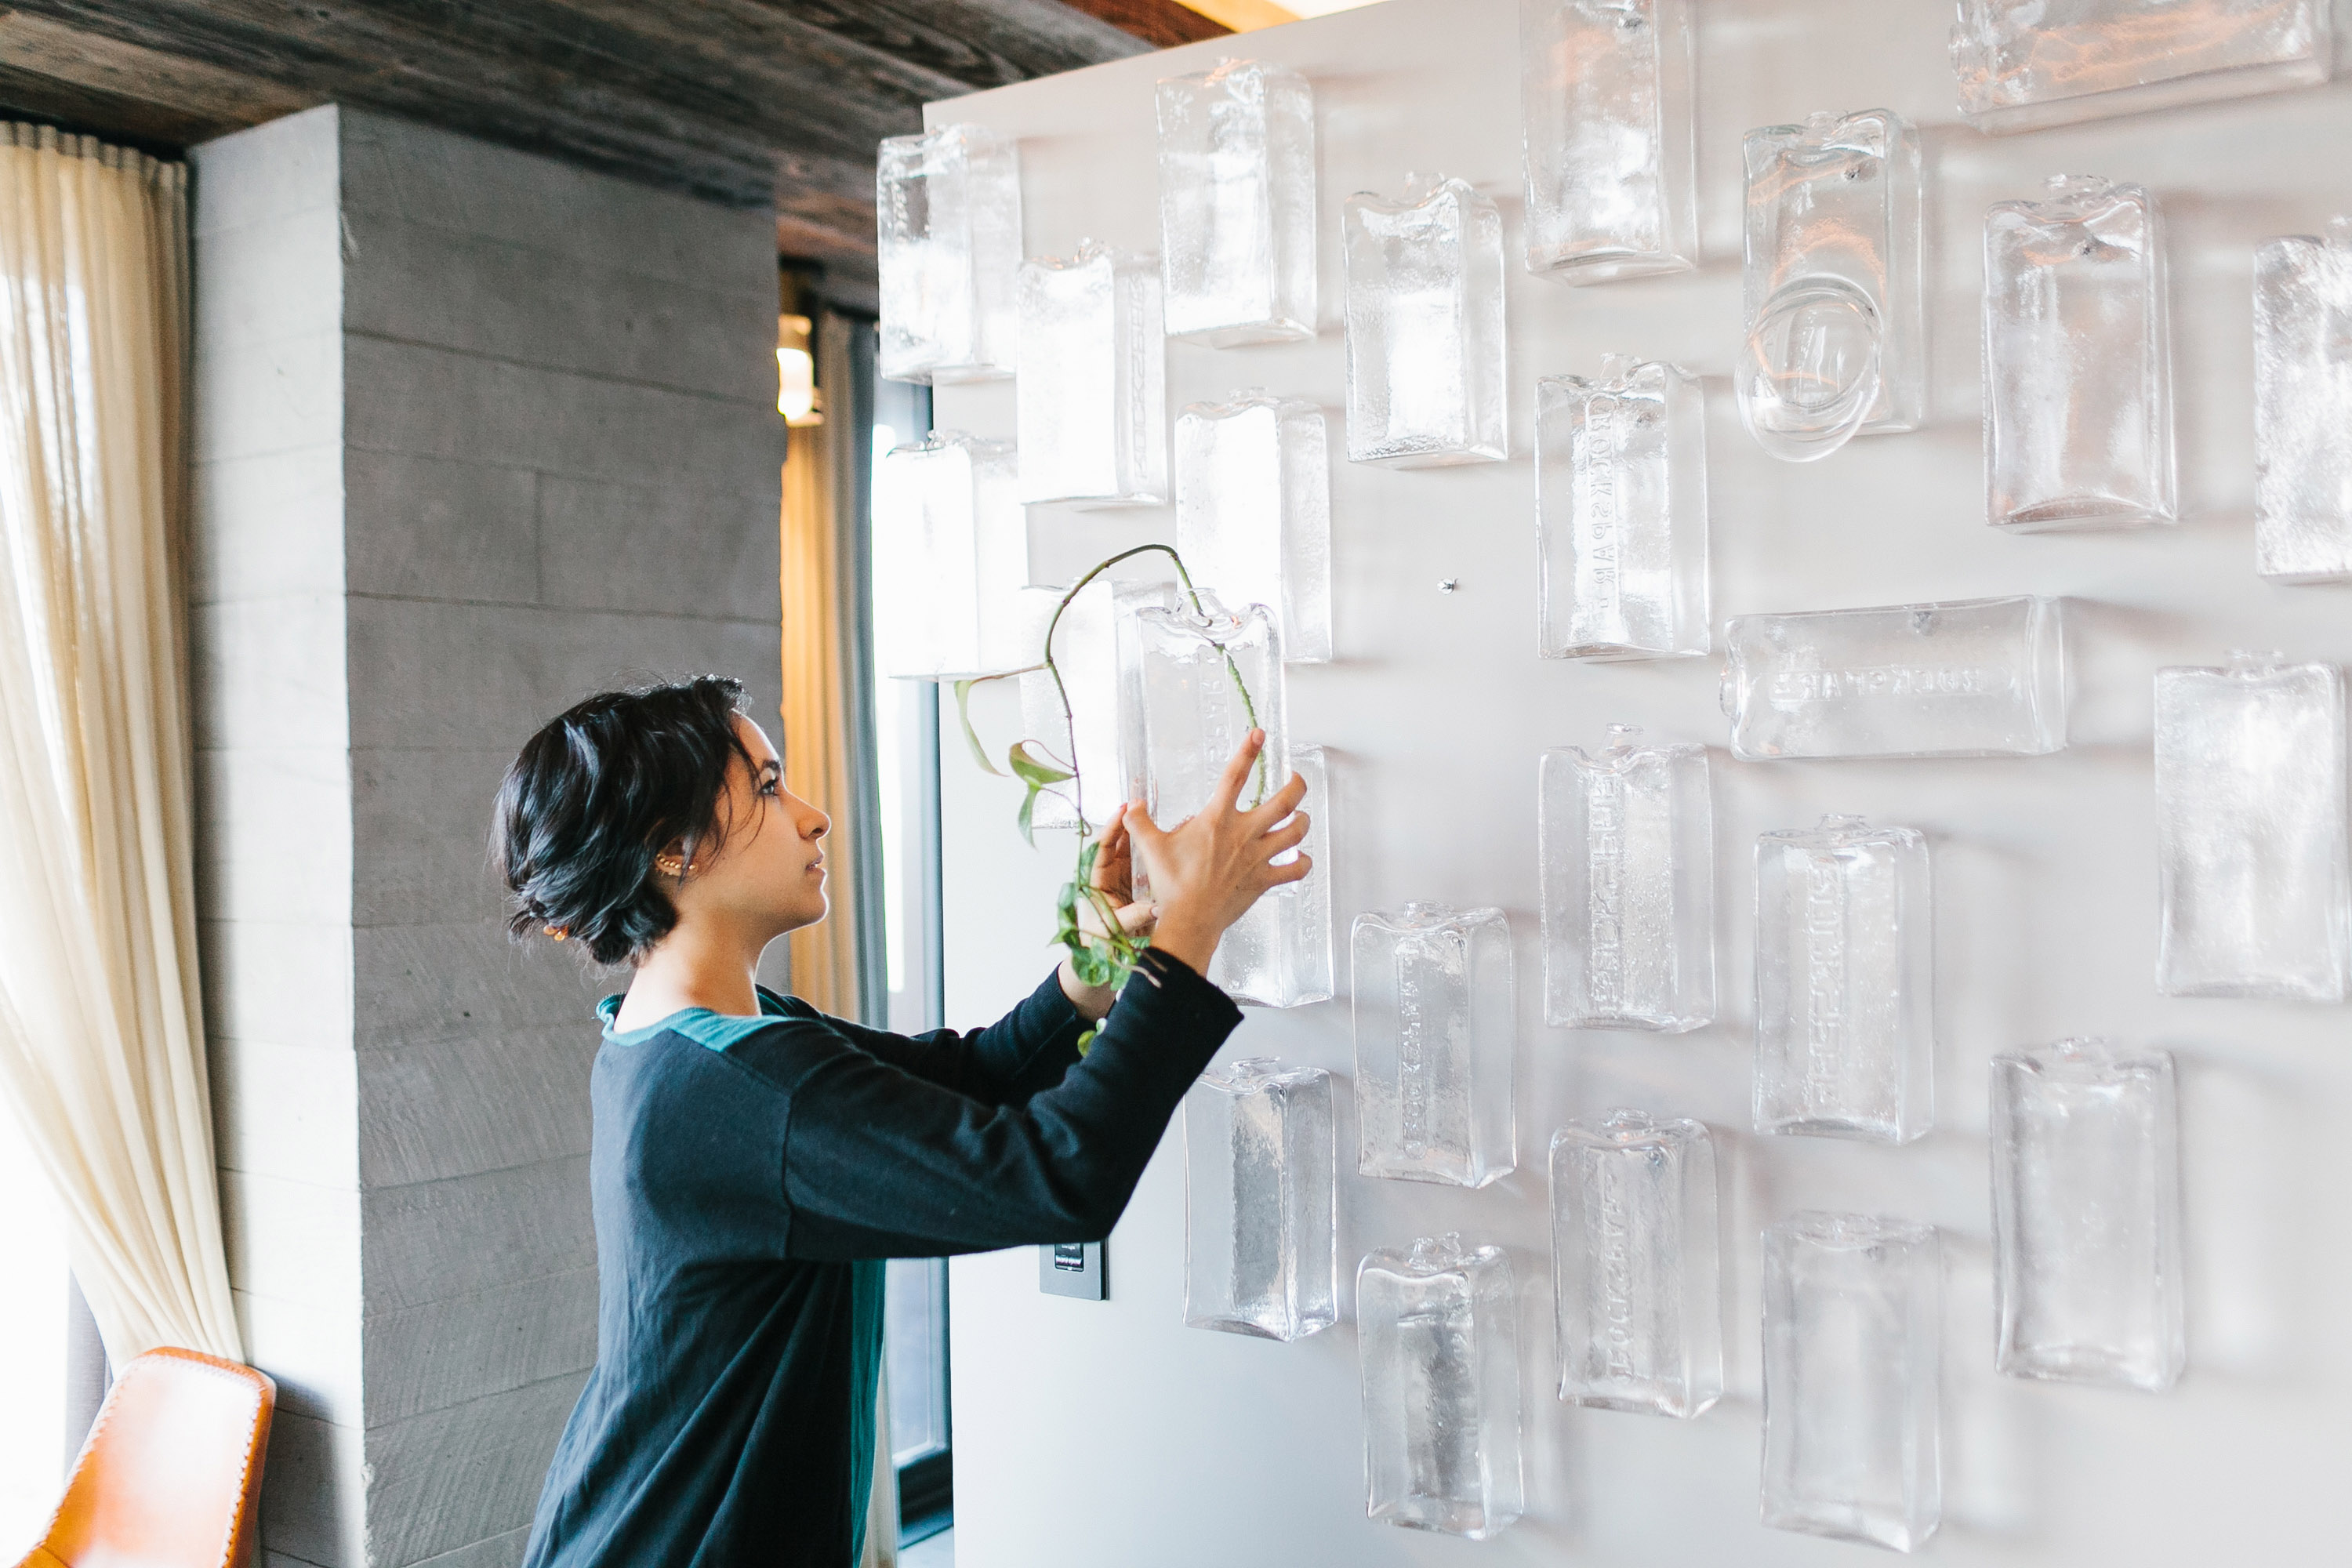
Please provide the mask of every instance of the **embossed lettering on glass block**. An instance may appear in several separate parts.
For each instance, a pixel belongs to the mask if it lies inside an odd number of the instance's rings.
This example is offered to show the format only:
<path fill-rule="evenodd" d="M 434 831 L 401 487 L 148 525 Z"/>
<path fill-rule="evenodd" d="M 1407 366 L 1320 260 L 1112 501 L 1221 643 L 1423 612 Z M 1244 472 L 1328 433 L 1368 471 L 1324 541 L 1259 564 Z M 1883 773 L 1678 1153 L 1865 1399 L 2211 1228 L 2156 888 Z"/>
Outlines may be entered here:
<path fill-rule="evenodd" d="M 1331 841 L 1328 768 L 1323 747 L 1293 743 L 1289 748 L 1290 765 L 1307 784 L 1300 808 L 1309 818 L 1308 833 L 1297 848 L 1276 858 L 1285 864 L 1303 852 L 1313 864 L 1306 878 L 1268 889 L 1224 934 L 1213 956 L 1208 978 L 1236 1000 L 1285 1008 L 1328 1000 L 1333 994 L 1333 926 L 1328 847 Z"/>
<path fill-rule="evenodd" d="M 1708 650 L 1707 528 L 1703 399 L 1699 381 L 1675 366 L 1610 355 L 1597 381 L 1566 375 L 1538 382 L 1538 651 L 1543 657 L 1609 659 L 1694 656 Z"/>
<path fill-rule="evenodd" d="M 1933 1226 L 1895 1218 L 1807 1212 L 1764 1232 L 1763 1463 L 1761 1521 L 1769 1527 L 1852 1540 L 1909 1552 L 1924 1543 L 1940 1523 L 1939 1381 L 1942 1305 L 1940 1241 Z"/>
<path fill-rule="evenodd" d="M 1962 117 L 1983 132 L 2002 133 L 2320 82 L 2329 77 L 2333 55 L 2328 0 L 1960 0 L 1951 42 Z"/>
<path fill-rule="evenodd" d="M 891 448 L 875 467 L 873 514 L 875 635 L 877 669 L 886 677 L 950 679 L 1009 670 L 1034 661 L 1041 627 L 1024 592 L 1031 575 L 1025 516 L 1014 495 L 1013 447 L 952 431 L 934 431 L 925 439 Z"/>
<path fill-rule="evenodd" d="M 1659 1120 L 1639 1110 L 1618 1109 L 1597 1120 L 1572 1122 L 1554 1134 L 1550 1155 L 1556 1319 L 1561 1370 L 1559 1394 L 1562 1400 L 1605 1408 L 1689 1419 L 1710 1408 L 1723 1394 L 1717 1181 L 1712 1141 L 1704 1124 L 1688 1119 Z"/>
<path fill-rule="evenodd" d="M 1914 828 L 1867 826 L 1860 817 L 1826 816 L 1816 828 L 1765 832 L 1758 840 L 1754 1122 L 1758 1131 L 1906 1143 L 1927 1133 L 1933 1124 L 1932 944 L 1928 855 L 1924 837 Z"/>
<path fill-rule="evenodd" d="M 2288 664 L 2281 655 L 2238 651 L 2225 668 L 2173 667 L 2156 674 L 2155 762 L 2159 879 L 2158 989 L 2168 994 L 2340 1002 L 2347 995 L 2347 926 L 2352 924 L 2352 868 L 2347 868 L 2345 688 L 2340 669 L 2332 664 Z"/>
<path fill-rule="evenodd" d="M 2063 174 L 2048 181 L 2049 200 L 1997 203 L 1986 216 L 1982 327 L 1988 518 L 1994 525 L 2022 531 L 2168 523 L 2177 520 L 2168 324 L 2158 215 L 2145 188 Z"/>
<path fill-rule="evenodd" d="M 1688 0 L 1520 0 L 1520 43 L 1527 192 L 1526 253 L 1528 270 L 1572 284 L 1682 271 L 1692 266 L 1697 248 L 1694 163 L 1694 47 Z"/>
<path fill-rule="evenodd" d="M 1744 424 L 1768 453 L 1788 461 L 1824 458 L 1856 434 L 1915 430 L 1923 417 L 1925 381 L 1920 151 L 1916 130 L 1892 111 L 1874 109 L 1841 117 L 1819 112 L 1801 123 L 1751 130 L 1745 138 L 1746 208 L 1743 301 L 1747 339 L 1733 377 Z"/>
<path fill-rule="evenodd" d="M 1154 257 L 1119 251 L 1087 239 L 1073 258 L 1030 258 L 1018 271 L 1020 372 L 1016 385 L 1020 497 L 1024 502 L 1071 501 L 1096 506 L 1161 504 L 1167 498 L 1164 346 L 1159 266 Z"/>
<path fill-rule="evenodd" d="M 1153 819 L 1169 826 L 1186 819 L 1207 804 L 1225 766 L 1253 728 L 1265 731 L 1265 742 L 1239 802 L 1245 809 L 1280 791 L 1290 774 L 1280 636 L 1272 617 L 1262 605 L 1228 613 L 1211 592 L 1200 592 L 1198 608 L 1186 597 L 1174 607 L 1140 609 L 1136 616 L 1139 643 L 1147 797 Z"/>
<path fill-rule="evenodd" d="M 2102 1039 L 2066 1039 L 2053 1046 L 1999 1055 L 1991 1061 L 1991 1131 L 1998 1366 L 2013 1376 L 2122 1385 L 2160 1393 L 2173 1385 L 2185 1362 L 2177 1099 L 2172 1058 L 2161 1049 L 2133 1050 Z"/>
<path fill-rule="evenodd" d="M 1480 1540 L 1513 1523 L 1522 1511 L 1521 1419 L 1517 1310 L 1509 1260 L 1497 1246 L 1465 1247 L 1456 1234 L 1416 1240 L 1409 1250 L 1375 1250 L 1359 1267 L 1356 1301 L 1364 1417 L 1368 1516 L 1376 1521 Z"/>
<path fill-rule="evenodd" d="M 877 184 L 880 375 L 898 381 L 941 384 L 1003 378 L 1014 373 L 1014 275 L 1021 261 L 1022 221 L 1015 142 L 978 125 L 956 124 L 923 134 L 884 139 L 878 146 Z"/>
<path fill-rule="evenodd" d="M 2288 583 L 2352 580 L 2352 217 L 2331 218 L 2326 237 L 2292 237 L 2270 240 L 2256 250 L 2254 295 L 2257 566 L 2262 575 Z"/>
<path fill-rule="evenodd" d="M 1348 198 L 1343 214 L 1349 458 L 1402 468 L 1501 460 L 1507 456 L 1502 223 L 1497 207 L 1461 180 L 1416 176 L 1408 178 L 1406 195 L 1394 202 L 1366 192 Z"/>
<path fill-rule="evenodd" d="M 1703 1026 L 1715 1017 L 1712 811 L 1706 750 L 1697 745 L 1640 745 L 1637 727 L 1612 726 L 1610 747 L 1593 754 L 1577 746 L 1546 752 L 1539 763 L 1539 848 L 1546 1022 L 1553 1026 L 1682 1033 Z"/>
<path fill-rule="evenodd" d="M 2046 754 L 2065 746 L 2068 696 L 2061 604 L 2053 598 L 2020 597 L 1735 617 L 1726 624 L 1727 672 L 1722 693 L 1734 757 L 1743 761 L 1809 757 L 1916 757 Z"/>
<path fill-rule="evenodd" d="M 1267 61 L 1227 59 L 1207 73 L 1161 79 L 1156 89 L 1163 268 L 1168 335 L 1218 346 L 1312 338 L 1316 331 L 1315 152 L 1313 94 L 1308 81 L 1294 70 Z"/>
<path fill-rule="evenodd" d="M 1295 663 L 1328 661 L 1331 656 L 1329 479 L 1324 415 L 1318 405 L 1252 389 L 1237 393 L 1224 404 L 1190 404 L 1177 419 L 1175 437 L 1177 546 L 1193 580 L 1232 605 L 1265 604 L 1279 616 L 1286 658 Z"/>
<path fill-rule="evenodd" d="M 1185 1316 L 1186 1325 L 1286 1342 L 1330 1327 L 1337 1321 L 1334 1121 L 1330 1077 L 1323 1070 L 1256 1057 L 1204 1073 L 1186 1096 L 1184 1105 L 1187 1256 Z"/>
<path fill-rule="evenodd" d="M 1462 910 L 1413 901 L 1397 912 L 1365 912 L 1353 922 L 1351 958 L 1360 1174 L 1481 1187 L 1512 1172 L 1516 1163 L 1512 1093 L 1515 1023 L 1512 946 L 1507 920 L 1499 909 Z"/>

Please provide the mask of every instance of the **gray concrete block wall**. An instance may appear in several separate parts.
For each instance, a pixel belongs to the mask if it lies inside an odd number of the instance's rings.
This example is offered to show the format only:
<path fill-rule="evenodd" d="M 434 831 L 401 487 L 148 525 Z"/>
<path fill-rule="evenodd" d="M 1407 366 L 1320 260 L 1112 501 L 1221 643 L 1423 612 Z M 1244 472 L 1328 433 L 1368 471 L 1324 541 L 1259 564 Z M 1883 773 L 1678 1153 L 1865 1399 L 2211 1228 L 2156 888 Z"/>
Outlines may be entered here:
<path fill-rule="evenodd" d="M 710 669 L 744 678 L 754 715 L 772 721 L 778 698 L 777 509 L 783 429 L 773 407 L 774 258 L 770 215 L 719 209 L 435 131 L 330 107 L 214 142 L 197 153 L 199 420 L 205 423 L 196 597 L 208 969 L 234 1271 L 257 1360 L 286 1386 L 265 1516 L 265 1550 L 285 1565 L 487 1568 L 517 1562 L 546 1461 L 594 1352 L 594 1269 L 584 1170 L 593 1000 L 618 982 L 586 973 L 569 951 L 511 944 L 483 850 L 497 779 L 529 731 L 598 687 Z M 308 1247 L 333 1266 L 302 1275 Z"/>

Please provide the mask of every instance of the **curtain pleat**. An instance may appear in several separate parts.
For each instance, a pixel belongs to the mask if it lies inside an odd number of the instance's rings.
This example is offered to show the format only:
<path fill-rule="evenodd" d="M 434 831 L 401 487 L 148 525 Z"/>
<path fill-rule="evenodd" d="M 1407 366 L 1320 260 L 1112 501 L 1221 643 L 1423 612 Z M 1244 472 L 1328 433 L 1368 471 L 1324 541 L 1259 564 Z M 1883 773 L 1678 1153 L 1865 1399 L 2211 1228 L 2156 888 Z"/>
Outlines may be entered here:
<path fill-rule="evenodd" d="M 34 125 L 0 125 L 0 1094 L 62 1197 L 75 1270 L 115 1363 L 162 1343 L 240 1357 L 220 1229 L 194 941 L 191 752 L 179 555 L 186 505 L 185 404 L 188 253 L 184 167 Z"/>

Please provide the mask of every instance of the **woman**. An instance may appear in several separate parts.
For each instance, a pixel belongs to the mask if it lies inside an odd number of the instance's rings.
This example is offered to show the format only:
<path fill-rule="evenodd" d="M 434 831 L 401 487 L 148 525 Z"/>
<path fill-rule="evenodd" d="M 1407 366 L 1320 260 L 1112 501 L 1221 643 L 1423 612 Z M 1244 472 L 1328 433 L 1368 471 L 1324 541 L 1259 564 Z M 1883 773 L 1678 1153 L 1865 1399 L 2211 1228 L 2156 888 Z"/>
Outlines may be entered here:
<path fill-rule="evenodd" d="M 1308 863 L 1270 864 L 1305 835 L 1301 779 L 1249 812 L 1235 804 L 1264 737 L 1255 733 L 1233 759 L 1208 808 L 1164 831 L 1139 805 L 1121 808 L 1103 833 L 1093 877 L 1129 931 L 1151 934 L 1142 965 L 1120 994 L 1080 984 L 1067 959 L 1009 1015 L 985 1030 L 905 1037 L 835 1019 L 755 985 L 754 967 L 772 941 L 824 917 L 824 812 L 783 790 L 776 751 L 739 709 L 740 683 L 706 679 L 588 699 L 533 735 L 509 773 L 498 801 L 494 854 L 518 904 L 514 930 L 546 934 L 633 972 L 625 994 L 604 1002 L 604 1038 L 593 1068 L 591 1181 L 599 1258 L 599 1359 L 552 1458 L 526 1555 L 530 1568 L 770 1565 L 852 1568 L 863 1546 L 881 1338 L 883 1260 L 1103 1237 L 1114 1225 L 1183 1093 L 1240 1019 L 1235 1006 L 1202 977 L 1222 932 L 1269 887 L 1305 876 Z M 1148 864 L 1155 903 L 1132 903 L 1129 846 Z M 1083 1060 L 1076 1037 L 1101 1024 Z"/>

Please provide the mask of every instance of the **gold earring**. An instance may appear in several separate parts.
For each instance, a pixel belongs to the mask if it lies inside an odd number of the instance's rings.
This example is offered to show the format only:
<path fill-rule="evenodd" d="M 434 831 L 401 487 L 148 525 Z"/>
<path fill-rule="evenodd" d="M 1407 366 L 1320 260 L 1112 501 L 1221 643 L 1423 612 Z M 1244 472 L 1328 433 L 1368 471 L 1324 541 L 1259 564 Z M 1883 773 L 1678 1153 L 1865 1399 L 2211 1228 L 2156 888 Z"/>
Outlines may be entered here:
<path fill-rule="evenodd" d="M 666 875 L 682 878 L 687 868 L 686 863 L 681 858 L 673 856 L 661 856 L 656 858 L 656 869 Z"/>

